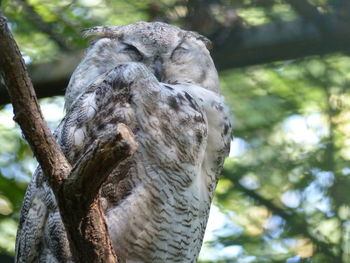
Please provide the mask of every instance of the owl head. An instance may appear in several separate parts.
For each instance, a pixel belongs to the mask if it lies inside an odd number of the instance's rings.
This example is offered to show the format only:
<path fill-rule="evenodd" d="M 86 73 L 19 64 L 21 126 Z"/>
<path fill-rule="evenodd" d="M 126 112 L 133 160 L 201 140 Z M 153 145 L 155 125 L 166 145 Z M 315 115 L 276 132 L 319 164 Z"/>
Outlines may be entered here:
<path fill-rule="evenodd" d="M 210 41 L 206 38 L 195 32 L 183 30 L 175 26 L 159 22 L 135 22 L 137 23 L 120 26 L 98 26 L 83 31 L 83 36 L 91 38 L 90 46 L 87 50 L 85 57 L 74 72 L 66 92 L 66 104 L 70 104 L 72 100 L 85 90 L 96 78 L 116 66 L 116 64 L 123 62 L 140 62 L 147 66 L 150 70 L 160 82 L 172 84 L 181 83 L 193 83 L 215 92 L 219 92 L 218 77 L 214 64 L 209 54 Z"/>

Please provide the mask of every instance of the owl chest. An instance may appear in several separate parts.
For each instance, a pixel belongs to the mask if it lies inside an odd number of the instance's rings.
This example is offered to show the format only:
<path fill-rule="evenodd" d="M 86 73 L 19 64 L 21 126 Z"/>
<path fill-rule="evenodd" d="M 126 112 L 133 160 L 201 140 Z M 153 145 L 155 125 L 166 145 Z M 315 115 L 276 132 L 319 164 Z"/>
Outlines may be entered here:
<path fill-rule="evenodd" d="M 176 262 L 176 256 L 187 260 L 183 262 L 192 262 L 197 252 L 195 248 L 200 248 L 205 226 L 207 219 L 210 200 L 201 200 L 197 186 L 194 185 L 187 188 L 179 189 L 173 184 L 168 183 L 160 177 L 165 171 L 157 170 L 157 175 L 153 175 L 155 167 L 146 166 L 138 167 L 139 175 L 134 175 L 134 183 L 138 184 L 133 190 L 131 194 L 119 205 L 108 212 L 109 230 L 113 239 L 112 241 L 116 248 L 117 252 L 124 253 L 124 258 L 144 260 L 140 262 Z M 181 174 L 173 174 L 174 177 L 181 177 Z"/>
<path fill-rule="evenodd" d="M 136 136 L 144 155 L 149 156 L 150 160 L 154 158 L 154 163 L 164 168 L 177 171 L 179 165 L 184 164 L 197 165 L 203 158 L 208 132 L 208 126 L 206 116 L 203 109 L 199 106 L 188 92 L 165 86 L 164 90 L 160 91 L 153 101 L 139 99 L 135 112 L 137 127 Z"/>

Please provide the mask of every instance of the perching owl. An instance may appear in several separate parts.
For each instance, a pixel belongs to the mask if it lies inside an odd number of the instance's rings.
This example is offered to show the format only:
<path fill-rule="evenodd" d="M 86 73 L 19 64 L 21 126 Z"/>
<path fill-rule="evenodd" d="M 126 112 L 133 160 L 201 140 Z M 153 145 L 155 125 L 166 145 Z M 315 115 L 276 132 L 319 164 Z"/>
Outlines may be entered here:
<path fill-rule="evenodd" d="M 121 263 L 148 263 L 195 262 L 200 250 L 214 192 L 223 162 L 229 151 L 231 128 L 227 109 L 219 92 L 218 75 L 207 48 L 209 41 L 198 33 L 181 30 L 177 27 L 158 22 L 139 22 L 123 26 L 105 26 L 90 28 L 83 33 L 87 36 L 93 38 L 84 58 L 71 77 L 65 96 L 67 113 L 55 133 L 56 137 L 69 161 L 74 164 L 92 143 L 110 129 L 116 129 L 117 123 L 123 123 L 131 127 L 139 146 L 134 155 L 113 171 L 101 189 L 101 199 L 112 244 Z M 53 194 L 39 167 L 34 174 L 25 196 L 16 243 L 16 262 L 73 262 L 66 235 Z"/>

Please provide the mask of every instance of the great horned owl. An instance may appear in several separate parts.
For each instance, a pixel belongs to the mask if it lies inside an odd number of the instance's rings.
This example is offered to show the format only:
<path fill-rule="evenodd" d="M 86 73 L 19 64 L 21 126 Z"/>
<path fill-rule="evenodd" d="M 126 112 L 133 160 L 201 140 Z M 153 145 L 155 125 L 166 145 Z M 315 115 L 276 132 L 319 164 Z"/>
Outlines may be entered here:
<path fill-rule="evenodd" d="M 154 263 L 195 262 L 200 250 L 210 208 L 211 201 L 223 162 L 229 151 L 231 128 L 227 110 L 219 93 L 218 75 L 207 48 L 209 41 L 198 33 L 181 30 L 177 27 L 158 22 L 138 22 L 130 25 L 94 27 L 85 31 L 85 35 L 93 38 L 84 58 L 73 74 L 66 92 L 66 115 L 55 133 L 56 137 L 69 161 L 74 164 L 92 142 L 110 129 L 115 129 L 118 123 L 126 123 L 134 133 L 139 146 L 135 154 L 114 170 L 101 188 L 101 198 L 112 243 L 121 263 L 146 262 Z M 54 196 L 39 167 L 34 174 L 25 196 L 16 243 L 16 262 L 72 262 L 67 239 Z"/>

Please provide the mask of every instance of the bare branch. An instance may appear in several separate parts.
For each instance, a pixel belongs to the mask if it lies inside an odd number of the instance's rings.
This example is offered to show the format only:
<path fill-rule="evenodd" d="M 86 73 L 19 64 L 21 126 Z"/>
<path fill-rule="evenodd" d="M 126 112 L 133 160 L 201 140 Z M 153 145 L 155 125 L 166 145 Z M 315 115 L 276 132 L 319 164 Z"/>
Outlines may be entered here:
<path fill-rule="evenodd" d="M 108 176 L 112 169 L 116 167 L 120 162 L 132 154 L 136 148 L 136 143 L 132 133 L 125 125 L 119 124 L 116 131 L 112 131 L 109 135 L 97 140 L 72 169 L 44 120 L 29 76 L 19 50 L 7 26 L 7 21 L 0 11 L 0 49 L 1 55 L 0 70 L 9 93 L 14 109 L 15 117 L 40 164 L 47 179 L 55 195 L 61 216 L 66 229 L 72 254 L 75 262 L 101 262 L 116 263 L 117 259 L 111 244 L 103 212 L 100 206 L 99 191 L 101 186 Z"/>
<path fill-rule="evenodd" d="M 98 193 L 102 184 L 106 180 L 108 176 L 116 166 L 120 162 L 131 155 L 137 149 L 137 143 L 134 138 L 130 129 L 124 123 L 119 123 L 115 131 L 109 131 L 109 133 L 98 139 L 84 154 L 73 167 L 70 177 L 66 181 L 65 186 L 65 191 L 68 195 L 85 192 L 85 195 L 78 198 L 85 199 L 82 202 L 88 206 L 94 199 Z"/>
<path fill-rule="evenodd" d="M 74 249 L 79 257 L 79 262 L 115 262 L 115 255 L 108 235 L 103 213 L 99 203 L 99 191 L 102 185 L 106 180 L 113 169 L 122 161 L 133 154 L 136 149 L 137 144 L 130 129 L 125 124 L 120 123 L 115 131 L 110 131 L 110 133 L 99 139 L 90 147 L 74 166 L 71 174 L 64 184 L 64 200 L 70 200 L 64 204 L 64 210 L 61 214 L 66 216 L 71 228 L 78 230 L 70 237 L 73 239 Z M 75 215 L 69 215 L 73 210 Z M 99 254 L 94 253 L 98 250 Z M 86 226 L 94 226 L 94 228 Z"/>
<path fill-rule="evenodd" d="M 50 130 L 44 121 L 41 111 L 36 98 L 35 92 L 19 50 L 6 24 L 6 18 L 0 14 L 0 47 L 1 53 L 0 70 L 3 77 L 13 104 L 15 116 L 14 119 L 18 122 L 22 129 L 25 137 L 29 143 L 42 168 L 47 175 L 53 175 L 49 177 L 50 181 L 57 189 L 64 179 L 69 173 L 71 168 L 57 143 L 53 137 Z"/>

